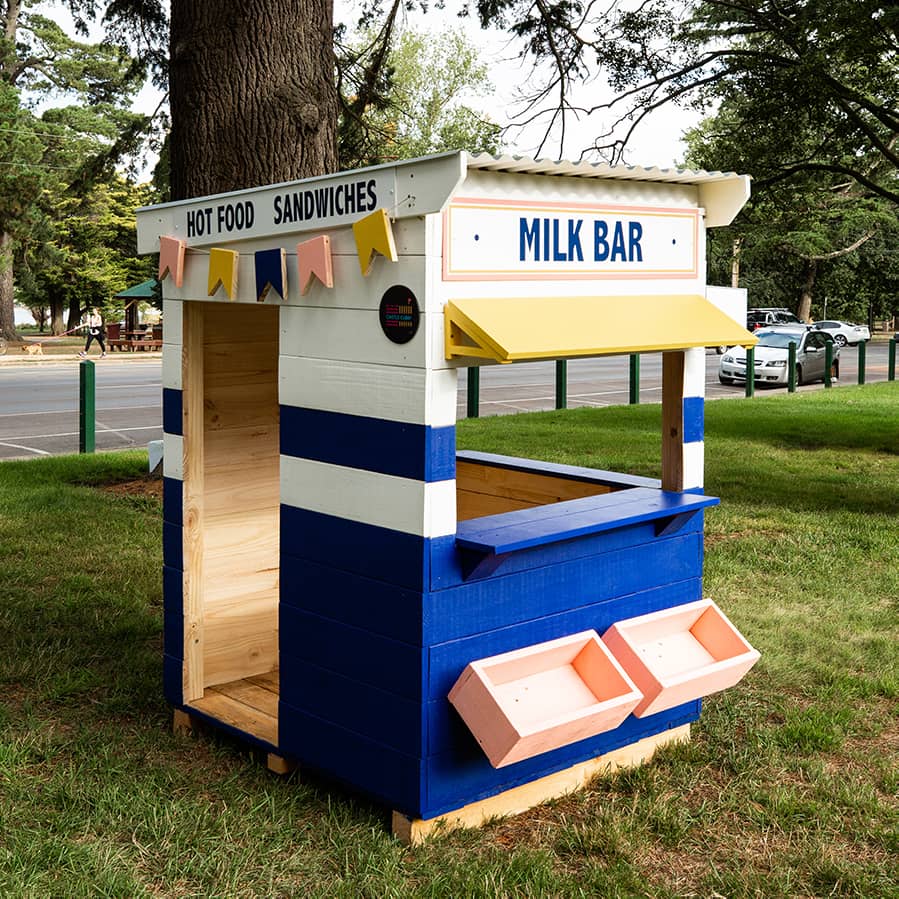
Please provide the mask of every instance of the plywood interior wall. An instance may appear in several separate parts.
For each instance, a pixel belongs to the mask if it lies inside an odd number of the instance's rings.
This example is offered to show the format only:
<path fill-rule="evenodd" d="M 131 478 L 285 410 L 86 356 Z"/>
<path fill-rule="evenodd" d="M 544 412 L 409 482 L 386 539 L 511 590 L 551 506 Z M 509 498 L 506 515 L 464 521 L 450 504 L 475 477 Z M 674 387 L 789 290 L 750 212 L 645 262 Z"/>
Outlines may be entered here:
<path fill-rule="evenodd" d="M 279 441 L 278 364 L 279 319 L 277 307 L 236 304 L 203 303 L 204 461 L 203 546 L 203 682 L 206 687 L 264 673 L 277 667 L 277 646 L 279 570 Z"/>
<path fill-rule="evenodd" d="M 457 504 L 457 520 L 464 520 L 611 492 L 611 488 L 606 485 L 504 468 L 460 460 L 456 466 Z"/>

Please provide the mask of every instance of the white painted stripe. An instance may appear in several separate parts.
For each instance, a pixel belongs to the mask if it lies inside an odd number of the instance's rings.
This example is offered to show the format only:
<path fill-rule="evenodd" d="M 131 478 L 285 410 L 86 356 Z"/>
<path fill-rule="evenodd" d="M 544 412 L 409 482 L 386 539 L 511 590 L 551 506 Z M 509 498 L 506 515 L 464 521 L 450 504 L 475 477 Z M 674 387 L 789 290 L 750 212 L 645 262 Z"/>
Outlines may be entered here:
<path fill-rule="evenodd" d="M 706 381 L 706 351 L 704 347 L 685 349 L 684 385 L 683 392 L 684 398 L 693 397 L 704 398 Z"/>
<path fill-rule="evenodd" d="M 63 437 L 77 436 L 81 432 L 73 431 L 71 432 L 62 432 L 46 434 L 28 435 L 8 435 L 15 439 L 22 440 L 45 439 Z M 160 430 L 162 426 L 161 423 L 157 425 L 136 427 L 122 428 L 118 432 L 101 425 L 104 433 L 111 432 L 116 433 L 132 431 Z"/>
<path fill-rule="evenodd" d="M 163 433 L 163 472 L 164 476 L 182 480 L 184 476 L 183 471 L 183 437 L 179 435 L 175 435 Z"/>
<path fill-rule="evenodd" d="M 25 451 L 45 456 L 50 456 L 51 453 L 35 448 L 17 444 L 11 443 L 0 442 L 0 446 L 3 446 L 15 449 L 19 449 Z"/>
<path fill-rule="evenodd" d="M 41 415 L 51 415 L 60 414 L 71 415 L 79 410 L 74 406 L 68 409 L 9 413 L 0 413 L 0 418 L 10 417 L 17 418 L 28 416 Z M 144 405 L 129 405 L 126 407 L 107 407 L 97 410 L 106 413 L 121 411 L 131 411 L 139 409 L 159 409 L 159 403 Z"/>
<path fill-rule="evenodd" d="M 455 479 L 430 483 L 282 455 L 280 469 L 282 502 L 288 505 L 354 521 L 427 537 L 433 537 L 454 534 L 456 529 L 456 498 Z"/>
<path fill-rule="evenodd" d="M 704 486 L 704 442 L 683 444 L 683 490 Z"/>
<path fill-rule="evenodd" d="M 182 390 L 182 346 L 175 344 L 164 344 L 161 371 L 161 382 L 163 388 Z"/>
<path fill-rule="evenodd" d="M 422 314 L 418 331 L 407 344 L 392 343 L 381 330 L 377 311 L 288 307 L 282 307 L 280 319 L 280 350 L 283 355 L 418 368 L 442 369 L 459 367 L 460 363 L 447 361 L 444 357 L 444 318 L 442 314 Z"/>
<path fill-rule="evenodd" d="M 455 425 L 458 377 L 454 369 L 431 370 L 287 356 L 281 356 L 279 368 L 279 402 L 283 405 L 315 409 L 437 427 Z"/>
<path fill-rule="evenodd" d="M 163 341 L 165 345 L 172 344 L 180 346 L 183 342 L 183 303 L 177 300 L 163 299 Z"/>

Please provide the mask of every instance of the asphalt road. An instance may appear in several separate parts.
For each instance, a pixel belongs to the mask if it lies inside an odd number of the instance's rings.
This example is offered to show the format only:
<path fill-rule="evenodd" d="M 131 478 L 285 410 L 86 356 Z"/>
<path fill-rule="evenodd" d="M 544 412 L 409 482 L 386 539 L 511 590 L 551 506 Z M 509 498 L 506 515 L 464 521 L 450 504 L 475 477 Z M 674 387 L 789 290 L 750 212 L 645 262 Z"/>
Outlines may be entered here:
<path fill-rule="evenodd" d="M 78 452 L 78 401 L 79 382 L 78 359 L 68 358 L 55 361 L 0 363 L 0 459 L 22 458 Z M 134 356 L 96 360 L 96 449 L 101 450 L 141 447 L 162 436 L 161 391 L 161 359 L 155 355 L 151 359 Z M 480 415 L 552 409 L 555 403 L 555 364 L 549 362 L 481 367 L 480 384 Z M 628 357 L 614 357 L 605 359 L 573 360 L 568 363 L 568 407 L 617 405 L 628 403 Z M 649 403 L 661 401 L 661 354 L 645 354 L 640 361 L 640 400 Z M 707 399 L 744 396 L 744 387 L 720 385 L 717 375 L 719 357 L 710 350 L 707 354 Z M 887 343 L 871 342 L 867 347 L 866 379 L 870 382 L 887 379 Z M 841 354 L 841 384 L 857 384 L 857 349 L 847 347 Z M 460 370 L 458 416 L 466 416 L 466 371 Z M 821 384 L 800 387 L 801 391 L 821 389 Z"/>
<path fill-rule="evenodd" d="M 541 362 L 510 365 L 491 365 L 480 368 L 479 407 L 481 416 L 551 409 L 555 407 L 555 362 Z M 629 400 L 629 362 L 627 357 L 611 357 L 603 359 L 570 360 L 567 367 L 567 408 L 626 404 Z M 648 403 L 661 402 L 661 353 L 640 355 L 640 401 Z M 719 356 L 711 350 L 706 352 L 706 399 L 746 396 L 744 385 L 722 385 L 718 379 Z M 866 345 L 866 381 L 887 380 L 888 343 L 872 341 Z M 840 354 L 840 384 L 856 384 L 858 375 L 858 349 L 847 346 Z M 458 417 L 466 416 L 467 400 L 466 373 L 460 374 Z M 797 388 L 801 391 L 822 389 L 824 384 L 818 383 Z M 762 393 L 769 389 L 756 387 L 757 392 Z"/>
<path fill-rule="evenodd" d="M 79 365 L 77 360 L 67 359 L 59 362 L 5 364 L 0 367 L 0 459 L 21 458 L 79 452 Z M 119 361 L 112 359 L 96 360 L 96 450 L 104 450 L 146 446 L 148 442 L 162 437 L 161 392 L 161 362 L 158 357 L 148 361 L 133 359 Z"/>

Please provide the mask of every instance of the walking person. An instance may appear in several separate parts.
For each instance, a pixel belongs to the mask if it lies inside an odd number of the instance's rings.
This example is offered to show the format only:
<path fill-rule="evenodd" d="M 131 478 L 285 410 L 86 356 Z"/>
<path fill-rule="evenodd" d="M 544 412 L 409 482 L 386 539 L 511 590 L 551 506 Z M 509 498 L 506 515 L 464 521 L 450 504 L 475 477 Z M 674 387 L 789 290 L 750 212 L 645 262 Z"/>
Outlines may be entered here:
<path fill-rule="evenodd" d="M 83 327 L 87 327 L 87 338 L 84 350 L 78 354 L 82 357 L 87 357 L 87 352 L 93 340 L 97 340 L 101 350 L 101 358 L 106 357 L 106 352 L 104 326 L 102 318 L 97 309 L 94 306 L 90 311 L 87 322 Z"/>

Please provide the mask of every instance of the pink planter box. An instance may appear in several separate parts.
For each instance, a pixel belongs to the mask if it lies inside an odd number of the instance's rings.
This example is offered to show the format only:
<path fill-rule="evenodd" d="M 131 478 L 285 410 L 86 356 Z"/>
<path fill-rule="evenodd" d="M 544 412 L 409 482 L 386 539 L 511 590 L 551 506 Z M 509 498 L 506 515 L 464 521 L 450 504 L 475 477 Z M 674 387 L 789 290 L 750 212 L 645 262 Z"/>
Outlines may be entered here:
<path fill-rule="evenodd" d="M 460 676 L 448 696 L 496 769 L 618 727 L 641 699 L 642 695 L 593 630 L 471 662 Z"/>
<path fill-rule="evenodd" d="M 643 717 L 733 686 L 750 670 L 760 655 L 739 633 L 713 601 L 706 599 L 618 622 L 604 633 L 602 639 L 645 697 L 634 709 L 634 716 Z"/>

